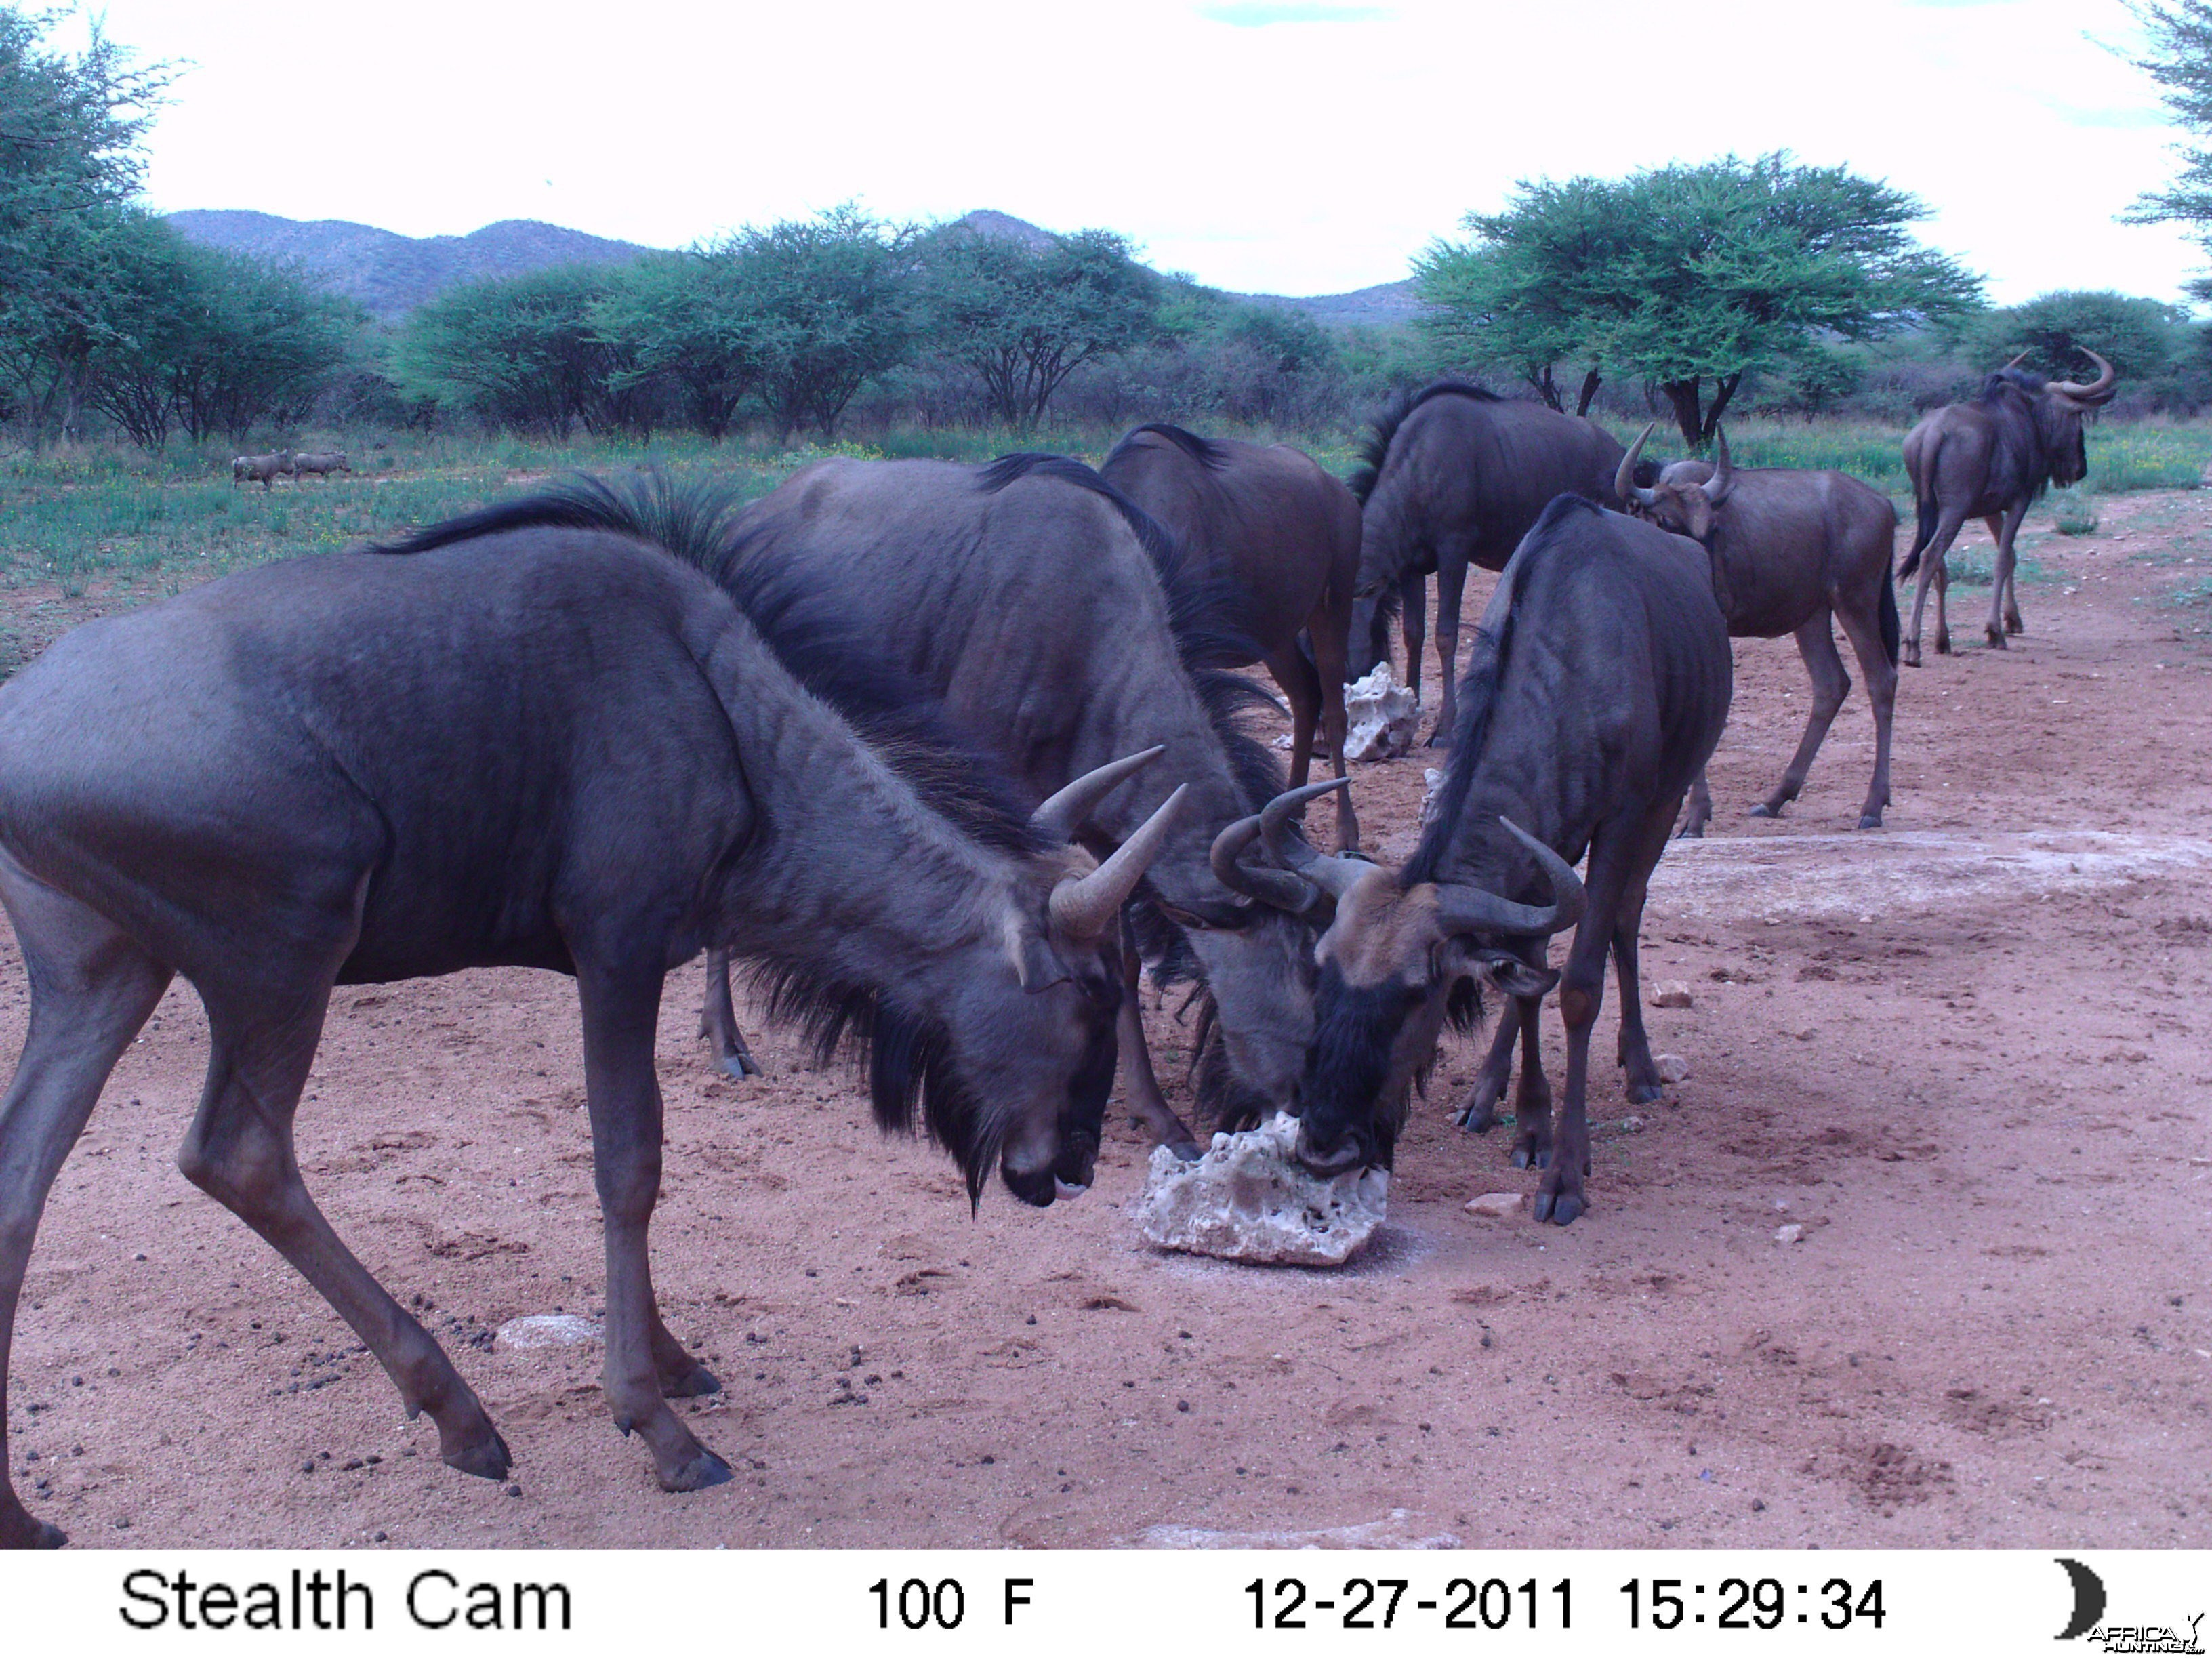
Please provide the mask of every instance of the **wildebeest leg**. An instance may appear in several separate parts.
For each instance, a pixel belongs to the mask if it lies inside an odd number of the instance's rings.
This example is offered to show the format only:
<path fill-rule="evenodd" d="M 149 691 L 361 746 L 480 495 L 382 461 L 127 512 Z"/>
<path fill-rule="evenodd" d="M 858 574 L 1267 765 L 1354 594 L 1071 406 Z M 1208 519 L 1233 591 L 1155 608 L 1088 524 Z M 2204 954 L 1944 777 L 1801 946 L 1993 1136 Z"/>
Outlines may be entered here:
<path fill-rule="evenodd" d="M 1314 647 L 1313 666 L 1318 677 L 1322 727 L 1328 743 L 1335 777 L 1346 776 L 1347 725 L 1343 686 L 1346 634 L 1341 616 L 1322 608 L 1308 630 Z M 1337 791 L 1338 842 L 1341 850 L 1356 850 L 1359 843 L 1358 823 L 1346 790 Z"/>
<path fill-rule="evenodd" d="M 1894 704 L 1899 677 L 1898 668 L 1889 659 L 1881 635 L 1878 617 L 1869 605 L 1862 603 L 1843 607 L 1837 614 L 1863 672 L 1874 718 L 1876 751 L 1874 772 L 1857 827 L 1863 830 L 1882 827 L 1882 811 L 1890 801 L 1890 759 Z M 1874 604 L 1881 602 L 1877 592 Z"/>
<path fill-rule="evenodd" d="M 706 980 L 698 1036 L 710 1042 L 718 1064 L 726 1073 L 737 1079 L 765 1074 L 743 1039 L 734 1012 L 730 981 L 730 960 L 726 952 L 711 949 L 707 954 Z"/>
<path fill-rule="evenodd" d="M 1291 708 L 1292 744 L 1288 787 L 1294 789 L 1304 787 L 1309 778 L 1312 747 L 1322 704 L 1323 683 L 1315 663 L 1308 660 L 1293 639 L 1289 647 L 1264 659 L 1269 672 L 1284 691 Z"/>
<path fill-rule="evenodd" d="M 1643 1016 L 1638 960 L 1640 926 L 1650 874 L 1662 854 L 1680 802 L 1669 803 L 1663 814 L 1655 811 L 1641 846 L 1636 849 L 1618 908 L 1613 938 L 1613 951 L 1619 995 L 1621 1000 L 1617 1057 L 1623 1072 L 1626 1097 L 1632 1103 L 1645 1103 L 1662 1098 L 1664 1086 L 1650 1050 Z"/>
<path fill-rule="evenodd" d="M 1520 1030 L 1520 1000 L 1505 998 L 1492 1042 L 1472 1087 L 1452 1117 L 1459 1128 L 1474 1133 L 1486 1133 L 1499 1122 L 1497 1109 L 1510 1077 L 1513 1049 Z"/>
<path fill-rule="evenodd" d="M 1456 652 L 1462 598 L 1469 562 L 1465 548 L 1449 544 L 1439 550 L 1437 569 L 1437 650 L 1442 685 L 1438 716 L 1428 742 L 1431 747 L 1449 747 L 1452 741 L 1455 719 Z"/>
<path fill-rule="evenodd" d="M 1778 787 L 1763 804 L 1750 809 L 1754 817 L 1779 817 L 1784 806 L 1798 796 L 1815 757 L 1851 685 L 1833 640 L 1831 610 L 1824 606 L 1795 631 L 1795 637 L 1813 684 L 1812 706 L 1801 742 Z"/>
<path fill-rule="evenodd" d="M 295 1158 L 292 1123 L 327 1012 L 331 963 L 280 989 L 272 978 L 240 985 L 201 985 L 212 1034 L 209 1069 L 199 1108 L 178 1152 L 177 1164 L 187 1178 L 229 1208 L 280 1253 L 331 1304 L 393 1378 L 410 1417 L 427 1409 L 439 1428 L 442 1461 L 463 1472 L 495 1480 L 507 1475 L 512 1458 L 479 1401 L 428 1334 L 394 1301 L 340 1240 L 307 1191 Z"/>
<path fill-rule="evenodd" d="M 578 984 L 582 1008 L 587 1105 L 592 1125 L 596 1183 L 602 1210 L 607 1273 L 605 1385 L 615 1425 L 624 1433 L 637 1431 L 650 1450 L 664 1491 L 690 1491 L 729 1480 L 732 1471 L 675 1418 L 662 1392 L 672 1343 L 659 1320 L 650 1275 L 647 1234 L 661 1177 L 662 1103 L 653 1066 L 653 1048 L 662 975 L 648 969 L 622 971 L 580 964 Z"/>
<path fill-rule="evenodd" d="M 2006 634 L 2025 631 L 2014 592 L 2015 562 L 2014 540 L 2027 513 L 2026 501 L 2000 515 L 1991 515 L 1986 521 L 1996 543 L 1992 583 L 1992 602 L 1984 633 L 1991 648 L 2007 648 Z"/>
<path fill-rule="evenodd" d="M 1939 565 L 1936 572 L 1934 585 L 1936 599 L 1936 648 L 1939 653 L 1949 653 L 1952 648 L 1948 624 L 1947 601 L 1948 580 L 1947 566 Z"/>
<path fill-rule="evenodd" d="M 1679 835 L 1685 838 L 1702 838 L 1712 816 L 1711 799 L 1705 769 L 1701 767 L 1689 791 L 1689 810 Z"/>
<path fill-rule="evenodd" d="M 1948 550 L 1963 525 L 1965 515 L 1944 509 L 1935 532 L 1921 556 L 1911 626 L 1903 643 L 1901 655 L 1904 665 L 1918 666 L 1922 665 L 1920 645 L 1923 612 L 1931 582 L 1938 592 L 1936 647 L 1938 653 L 1947 653 L 1951 650 L 1942 596 L 1948 581 L 1944 562 Z"/>
<path fill-rule="evenodd" d="M 1515 1153 L 1516 1164 L 1546 1169 L 1531 1206 L 1534 1218 L 1566 1225 L 1584 1212 L 1589 1151 L 1586 1108 L 1589 1040 L 1601 1006 L 1607 957 L 1612 946 L 1620 906 L 1655 814 L 1615 817 L 1601 824 L 1594 836 L 1585 878 L 1586 907 L 1558 988 L 1569 1049 L 1565 1086 L 1547 1159 L 1537 1148 Z M 1672 825 L 1674 801 L 1665 817 L 1668 828 Z"/>
<path fill-rule="evenodd" d="M 31 981 L 29 1028 L 10 1087 L 0 1105 L 0 1548 L 58 1547 L 66 1540 L 61 1530 L 32 1517 L 13 1489 L 6 1436 L 9 1374 L 14 1322 L 39 1220 L 52 1183 L 92 1111 L 107 1074 L 159 1001 L 171 974 L 94 911 L 10 870 L 3 891 Z"/>
<path fill-rule="evenodd" d="M 1419 570 L 1408 571 L 1401 580 L 1401 632 L 1406 656 L 1406 683 L 1419 702 L 1421 676 L 1421 660 L 1426 626 L 1425 614 L 1426 600 L 1425 573 Z"/>
<path fill-rule="evenodd" d="M 1156 1144 L 1166 1145 L 1187 1162 L 1201 1155 L 1192 1132 L 1166 1103 L 1152 1068 L 1140 1018 L 1139 978 L 1142 964 L 1133 929 L 1125 913 L 1121 923 L 1124 991 L 1117 1017 L 1116 1043 L 1125 1083 L 1124 1100 L 1137 1124 L 1151 1132 Z"/>

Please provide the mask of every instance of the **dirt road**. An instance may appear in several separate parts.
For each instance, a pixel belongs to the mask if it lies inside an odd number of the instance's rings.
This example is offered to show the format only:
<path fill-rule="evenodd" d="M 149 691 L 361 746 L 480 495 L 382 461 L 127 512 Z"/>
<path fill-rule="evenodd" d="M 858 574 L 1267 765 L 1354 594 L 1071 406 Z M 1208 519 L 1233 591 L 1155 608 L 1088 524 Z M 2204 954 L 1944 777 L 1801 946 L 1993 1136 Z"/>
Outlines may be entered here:
<path fill-rule="evenodd" d="M 2100 537 L 2028 545 L 2051 579 L 2021 589 L 2030 632 L 2002 654 L 1975 647 L 1905 674 L 1888 830 L 1851 833 L 1870 758 L 1870 723 L 1855 692 L 1799 805 L 1778 823 L 1747 820 L 1794 745 L 1808 691 L 1790 641 L 1740 643 L 1736 708 L 1713 767 L 1715 833 L 1662 864 L 1645 927 L 1647 977 L 1688 983 L 1691 1008 L 1648 1011 L 1656 1047 L 1687 1060 L 1688 1080 L 1634 1114 L 1601 1073 L 1591 1214 L 1566 1230 L 1468 1214 L 1465 1200 L 1528 1188 L 1502 1137 L 1468 1138 L 1443 1121 L 1476 1056 L 1454 1047 L 1402 1146 L 1384 1247 L 1347 1272 L 1258 1271 L 1152 1254 L 1133 1232 L 1143 1148 L 1119 1127 L 1087 1199 L 1036 1213 L 994 1191 L 971 1220 L 951 1167 L 926 1146 L 879 1140 L 848 1078 L 809 1073 L 780 1033 L 756 1038 L 769 1081 L 716 1081 L 693 1036 L 696 980 L 672 980 L 660 1041 L 672 1142 L 654 1256 L 669 1322 L 728 1382 L 695 1425 L 739 1471 L 733 1485 L 674 1498 L 608 1423 L 591 1345 L 510 1352 L 491 1334 L 520 1315 L 597 1312 L 600 1277 L 572 987 L 552 975 L 497 971 L 339 994 L 301 1124 L 309 1182 L 342 1233 L 403 1301 L 416 1295 L 517 1454 L 512 1489 L 453 1474 L 325 1304 L 172 1164 L 205 1063 L 204 1019 L 180 987 L 119 1067 L 48 1209 L 20 1318 L 9 1419 L 19 1488 L 83 1545 L 1061 1545 L 1236 1542 L 2204 1547 L 2212 1538 L 2212 669 L 2204 608 L 2163 602 L 2212 564 L 2202 498 L 2148 495 L 2108 501 Z M 1358 807 L 1385 853 L 1409 847 L 1425 757 L 1358 769 Z M 0 1042 L 20 1043 L 27 988 L 12 944 L 0 952 Z M 1148 1016 L 1163 1078 L 1178 1079 L 1187 1034 L 1164 1010 Z M 1954 634 L 1977 641 L 1987 589 L 1955 589 Z"/>

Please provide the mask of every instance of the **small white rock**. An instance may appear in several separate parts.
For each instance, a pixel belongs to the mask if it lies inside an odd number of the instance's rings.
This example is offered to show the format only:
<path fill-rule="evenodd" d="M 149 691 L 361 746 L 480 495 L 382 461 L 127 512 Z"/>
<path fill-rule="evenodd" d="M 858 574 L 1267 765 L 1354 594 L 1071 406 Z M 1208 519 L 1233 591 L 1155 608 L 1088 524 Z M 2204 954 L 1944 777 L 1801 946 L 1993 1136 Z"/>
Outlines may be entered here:
<path fill-rule="evenodd" d="M 1503 1192 L 1483 1194 L 1468 1201 L 1464 1206 L 1468 1212 L 1492 1218 L 1504 1218 L 1518 1212 L 1522 1206 L 1523 1199 L 1521 1194 Z"/>
<path fill-rule="evenodd" d="M 1407 754 L 1413 747 L 1421 708 L 1413 692 L 1395 680 L 1390 664 L 1384 660 L 1366 676 L 1346 688 L 1346 708 L 1348 728 L 1345 756 L 1352 761 L 1379 761 Z"/>
<path fill-rule="evenodd" d="M 495 1333 L 495 1348 L 503 1351 L 531 1351 L 597 1343 L 601 1340 L 601 1327 L 594 1321 L 568 1314 L 548 1314 L 521 1316 L 505 1322 Z"/>
<path fill-rule="evenodd" d="M 1366 1242 L 1385 1217 L 1389 1173 L 1382 1170 L 1356 1170 L 1327 1180 L 1310 1174 L 1295 1158 L 1297 1121 L 1283 1113 L 1260 1127 L 1237 1135 L 1215 1134 L 1209 1150 L 1194 1163 L 1182 1162 L 1166 1146 L 1154 1148 L 1146 1188 L 1135 1209 L 1139 1226 L 1148 1241 L 1161 1247 L 1230 1260 L 1312 1266 L 1339 1266 Z"/>
<path fill-rule="evenodd" d="M 1693 998 L 1687 983 L 1680 980 L 1655 982 L 1649 997 L 1650 1006 L 1657 1008 L 1686 1009 L 1693 1006 Z"/>
<path fill-rule="evenodd" d="M 1427 768 L 1423 769 L 1425 784 L 1419 820 L 1421 828 L 1425 830 L 1433 821 L 1436 813 L 1437 796 L 1443 782 L 1444 774 L 1437 769 Z"/>
<path fill-rule="evenodd" d="M 1802 1242 L 1806 1230 L 1802 1224 L 1789 1223 L 1777 1229 L 1774 1237 L 1777 1243 L 1789 1244 Z"/>
<path fill-rule="evenodd" d="M 1688 1079 L 1691 1074 L 1689 1066 L 1684 1058 L 1670 1054 L 1662 1054 L 1655 1056 L 1655 1064 L 1662 1081 L 1669 1085 L 1680 1084 Z"/>

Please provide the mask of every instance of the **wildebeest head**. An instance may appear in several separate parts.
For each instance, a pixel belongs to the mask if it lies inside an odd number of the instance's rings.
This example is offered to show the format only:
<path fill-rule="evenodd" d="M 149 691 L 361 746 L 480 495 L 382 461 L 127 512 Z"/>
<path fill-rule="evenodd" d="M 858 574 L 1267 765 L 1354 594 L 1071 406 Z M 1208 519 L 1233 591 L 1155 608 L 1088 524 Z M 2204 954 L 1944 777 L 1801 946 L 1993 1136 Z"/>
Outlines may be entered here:
<path fill-rule="evenodd" d="M 1407 882 L 1401 873 L 1352 856 L 1325 856 L 1287 833 L 1287 817 L 1306 799 L 1344 784 L 1339 780 L 1285 793 L 1260 815 L 1230 827 L 1216 844 L 1216 863 L 1237 870 L 1246 891 L 1328 923 L 1314 951 L 1319 977 L 1316 1023 L 1299 1085 L 1299 1158 L 1317 1174 L 1332 1175 L 1358 1165 L 1389 1166 L 1413 1085 L 1427 1070 L 1447 1019 L 1471 1020 L 1479 1009 L 1478 983 L 1487 981 L 1508 995 L 1538 995 L 1550 989 L 1558 975 L 1529 969 L 1509 945 L 1573 926 L 1583 908 L 1583 886 L 1566 861 L 1508 821 L 1504 826 L 1534 858 L 1553 886 L 1553 903 L 1544 908 L 1519 904 L 1462 882 Z M 1255 837 L 1263 837 L 1280 868 L 1239 866 L 1236 855 Z"/>
<path fill-rule="evenodd" d="M 1647 519 L 1665 530 L 1710 545 L 1717 509 L 1728 499 L 1735 486 L 1735 474 L 1724 432 L 1717 432 L 1717 461 L 1712 465 L 1681 460 L 1662 469 L 1650 488 L 1636 483 L 1640 455 L 1656 423 L 1648 423 L 1620 461 L 1614 482 L 1615 489 L 1629 514 Z"/>
<path fill-rule="evenodd" d="M 2015 367 L 2027 354 L 2021 353 L 1990 378 L 1984 389 L 1984 401 L 1992 401 L 2008 387 L 2027 398 L 2043 451 L 2049 459 L 2049 479 L 2062 489 L 2079 483 L 2087 474 L 2087 463 L 2083 416 L 2111 401 L 2116 392 L 2116 372 L 2106 360 L 2083 347 L 2084 353 L 2099 365 L 2097 380 L 2086 385 L 2064 380 L 2040 380 Z"/>

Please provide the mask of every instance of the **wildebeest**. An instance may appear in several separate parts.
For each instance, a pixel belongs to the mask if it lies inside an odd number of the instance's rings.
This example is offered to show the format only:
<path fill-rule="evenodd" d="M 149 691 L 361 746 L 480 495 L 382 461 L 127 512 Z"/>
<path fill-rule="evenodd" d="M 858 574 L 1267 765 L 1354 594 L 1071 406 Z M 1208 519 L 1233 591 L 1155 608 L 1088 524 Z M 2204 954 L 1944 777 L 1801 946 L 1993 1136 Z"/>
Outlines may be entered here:
<path fill-rule="evenodd" d="M 301 453 L 292 456 L 292 471 L 296 481 L 310 474 L 327 477 L 331 472 L 343 472 L 351 477 L 352 471 L 345 452 L 330 452 L 319 453 Z"/>
<path fill-rule="evenodd" d="M 1978 398 L 1936 410 L 1915 426 L 1904 441 L 1904 459 L 1916 501 L 1917 533 L 1897 580 L 1919 572 L 1911 623 L 1902 647 L 1904 665 L 1919 666 L 1923 614 L 1932 579 L 1938 584 L 1937 652 L 1951 648 L 1942 597 L 1947 551 L 1967 518 L 1984 518 L 1996 544 L 1991 605 L 1984 632 L 1991 647 L 2004 648 L 2007 633 L 2024 629 L 2014 589 L 2015 538 L 2029 507 L 2050 485 L 2071 486 L 2087 475 L 2083 416 L 2107 404 L 2116 393 L 2116 372 L 2106 360 L 2083 347 L 2100 373 L 2087 385 L 2041 378 L 2017 368 L 2019 356 L 1987 378 Z"/>
<path fill-rule="evenodd" d="M 1480 623 L 1438 808 L 1413 857 L 1396 872 L 1280 842 L 1276 856 L 1336 897 L 1335 919 L 1320 942 L 1316 1030 L 1301 1084 L 1300 1158 L 1320 1173 L 1390 1162 L 1413 1084 L 1428 1070 L 1446 1020 L 1468 1024 L 1480 1012 L 1479 980 L 1513 999 L 1459 1119 L 1468 1128 L 1489 1128 L 1509 1075 L 1516 1034 L 1523 1044 L 1514 1163 L 1547 1170 L 1534 1200 L 1534 1215 L 1564 1225 L 1583 1212 L 1589 1153 L 1585 1106 L 1589 1035 L 1601 1005 L 1607 948 L 1615 957 L 1621 1000 L 1620 1056 L 1632 1099 L 1656 1098 L 1662 1085 L 1643 1025 L 1638 991 L 1637 939 L 1649 876 L 1664 848 L 1684 793 L 1707 760 L 1726 720 L 1732 679 L 1727 629 L 1697 544 L 1571 495 L 1547 507 L 1508 565 Z M 1559 991 L 1569 1047 L 1565 1094 L 1556 1126 L 1540 1060 L 1540 997 L 1562 977 L 1546 969 L 1547 936 L 1579 921 Z M 1570 867 L 1589 851 L 1586 892 Z"/>
<path fill-rule="evenodd" d="M 947 804 L 975 774 L 971 758 L 875 746 L 800 682 L 726 594 L 636 535 L 555 526 L 503 531 L 491 514 L 437 528 L 392 549 L 311 557 L 247 570 L 145 610 L 82 625 L 0 691 L 0 891 L 26 962 L 32 996 L 27 1039 L 0 1114 L 0 1424 L 14 1316 L 42 1202 L 109 1073 L 177 973 L 201 994 L 212 1032 L 207 1085 L 178 1158 L 184 1173 L 262 1235 L 320 1291 L 393 1377 L 410 1413 L 431 1413 L 447 1464 L 501 1479 L 511 1455 L 480 1403 L 432 1338 L 348 1251 L 302 1185 L 292 1127 L 333 988 L 501 964 L 556 969 L 578 981 L 595 1175 L 605 1226 L 608 1398 L 617 1426 L 641 1433 L 665 1489 L 696 1489 L 730 1474 L 665 1404 L 720 1386 L 661 1323 L 650 1279 L 646 1232 L 660 1182 L 662 1119 L 653 1052 L 663 975 L 711 942 L 769 963 L 788 1005 L 867 1044 L 874 1114 L 889 1128 L 922 1120 L 979 1192 L 994 1163 L 1017 1196 L 1040 1206 L 1085 1179 L 1107 1096 L 1119 980 L 1097 951 L 1138 870 L 1109 866 L 1086 877 L 995 814 L 988 787 Z M 17 1500 L 0 1456 L 0 1545 L 59 1544 Z M 1138 863 L 1166 828 L 1130 836 Z"/>
<path fill-rule="evenodd" d="M 1433 571 L 1437 580 L 1437 653 L 1443 688 L 1431 744 L 1446 744 L 1455 727 L 1454 672 L 1462 594 L 1469 565 L 1499 571 L 1553 496 L 1571 492 L 1618 508 L 1613 481 L 1622 447 L 1595 423 L 1529 402 L 1505 400 L 1474 384 L 1445 379 L 1422 388 L 1376 419 L 1364 441 L 1364 463 L 1350 482 L 1364 518 L 1359 571 L 1346 670 L 1356 679 L 1387 657 L 1387 618 L 1393 608 L 1400 611 L 1410 687 L 1419 693 L 1424 617 L 1423 576 Z"/>
<path fill-rule="evenodd" d="M 1346 776 L 1345 651 L 1358 568 L 1361 510 L 1345 485 L 1293 447 L 1203 439 L 1171 424 L 1139 426 L 1122 439 L 1100 469 L 1103 477 L 1167 530 L 1200 579 L 1227 582 L 1237 596 L 1233 617 L 1290 701 L 1293 721 L 1290 785 L 1306 784 L 1317 724 L 1325 734 L 1337 777 Z M 1346 792 L 1337 792 L 1340 845 L 1358 847 L 1358 822 Z M 1303 629 L 1311 650 L 1302 649 Z"/>
<path fill-rule="evenodd" d="M 1300 916 L 1249 896 L 1280 872 L 1223 875 L 1212 854 L 1216 834 L 1265 804 L 1283 787 L 1280 769 L 1235 719 L 1257 689 L 1211 665 L 1251 653 L 1219 621 L 1224 596 L 1198 579 L 1160 528 L 1085 465 L 1066 459 L 1025 453 L 980 467 L 933 461 L 823 460 L 804 469 L 741 514 L 712 571 L 739 593 L 748 612 L 856 633 L 931 691 L 963 737 L 993 753 L 1035 800 L 1104 760 L 1162 744 L 1161 758 L 1087 814 L 1081 838 L 1097 853 L 1120 844 L 1176 785 L 1188 785 L 1191 798 L 1139 893 L 1147 944 L 1166 968 L 1195 972 L 1212 1000 L 1200 1012 L 1197 1091 L 1215 1115 L 1237 1125 L 1291 1105 L 1311 1019 L 1310 926 Z M 1157 1091 L 1133 994 L 1124 1000 L 1119 1044 L 1131 1106 L 1163 1141 L 1194 1152 L 1192 1137 Z M 710 1027 L 728 1018 L 709 959 Z"/>
<path fill-rule="evenodd" d="M 270 454 L 235 457 L 232 462 L 234 489 L 244 482 L 258 481 L 265 491 L 270 489 L 275 477 L 294 475 L 295 457 L 289 450 Z"/>
<path fill-rule="evenodd" d="M 1889 798 L 1890 757 L 1900 624 L 1890 578 L 1897 516 L 1887 497 L 1839 471 L 1733 467 L 1724 433 L 1718 434 L 1717 464 L 1684 459 L 1665 468 L 1650 489 L 1634 483 L 1633 470 L 1656 422 L 1645 428 L 1620 464 L 1614 486 L 1632 511 L 1706 548 L 1715 592 L 1733 637 L 1772 638 L 1793 633 L 1813 683 L 1813 703 L 1802 739 L 1776 790 L 1752 813 L 1775 817 L 1798 795 L 1818 750 L 1851 684 L 1834 642 L 1830 616 L 1840 622 L 1865 677 L 1875 731 L 1875 765 L 1857 827 L 1878 828 Z M 1685 835 L 1701 836 L 1712 810 L 1703 771 L 1692 785 Z"/>

